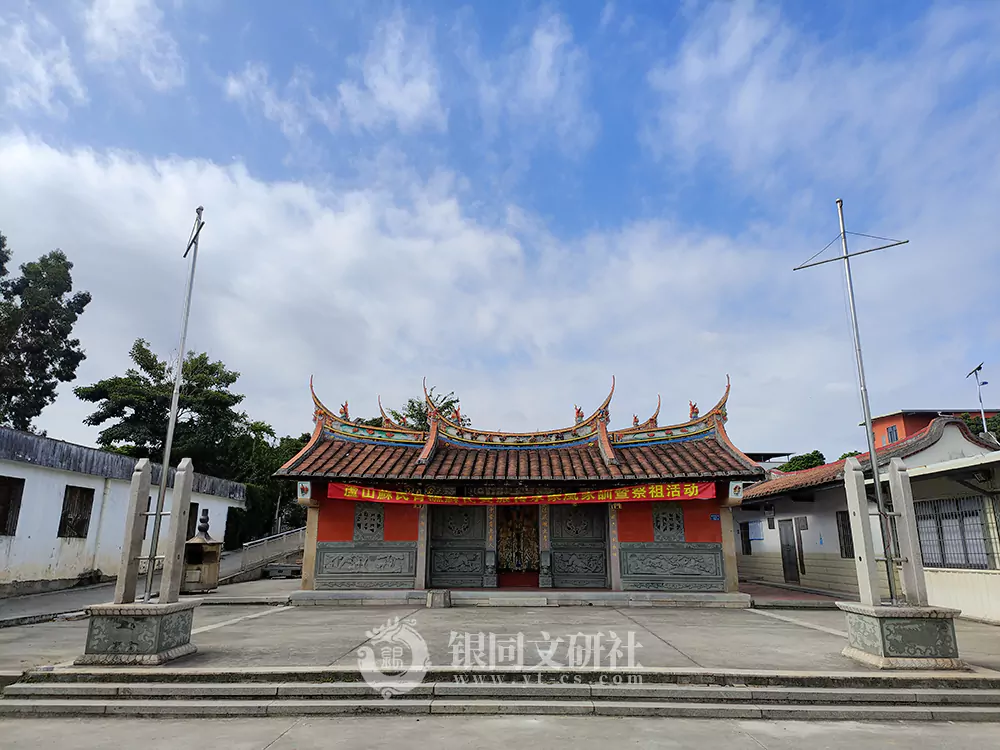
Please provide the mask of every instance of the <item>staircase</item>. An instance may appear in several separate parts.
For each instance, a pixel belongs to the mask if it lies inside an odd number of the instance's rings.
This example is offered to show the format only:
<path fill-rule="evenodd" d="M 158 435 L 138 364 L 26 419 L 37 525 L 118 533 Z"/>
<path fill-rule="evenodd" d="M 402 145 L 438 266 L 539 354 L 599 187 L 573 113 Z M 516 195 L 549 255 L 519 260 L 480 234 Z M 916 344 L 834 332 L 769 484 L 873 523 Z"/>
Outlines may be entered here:
<path fill-rule="evenodd" d="M 402 695 L 385 700 L 365 683 L 355 668 L 252 668 L 246 669 L 50 668 L 27 672 L 20 681 L 6 687 L 0 699 L 0 716 L 68 716 L 99 715 L 140 717 L 281 716 L 380 714 L 537 714 L 765 719 L 955 721 L 1000 721 L 1000 678 L 966 674 L 893 674 L 861 673 L 826 675 L 784 672 L 713 672 L 697 670 L 578 670 L 516 671 L 431 668 L 422 683 Z"/>

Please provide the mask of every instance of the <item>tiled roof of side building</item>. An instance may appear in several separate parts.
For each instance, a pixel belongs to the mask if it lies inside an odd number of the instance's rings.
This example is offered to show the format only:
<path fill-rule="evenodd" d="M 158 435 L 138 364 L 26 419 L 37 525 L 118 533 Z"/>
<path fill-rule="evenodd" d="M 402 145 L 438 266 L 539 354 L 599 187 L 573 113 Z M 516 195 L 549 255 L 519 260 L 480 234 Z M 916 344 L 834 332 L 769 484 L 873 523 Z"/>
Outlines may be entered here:
<path fill-rule="evenodd" d="M 770 497 L 842 482 L 846 458 L 809 469 L 784 473 L 745 489 L 743 502 Z M 901 441 L 876 449 L 878 466 L 885 466 L 893 457 L 905 458 L 937 442 L 941 437 L 946 426 L 953 425 L 959 428 L 968 440 L 986 449 L 995 450 L 996 446 L 971 433 L 963 420 L 949 417 L 940 417 L 933 420 L 928 426 Z M 866 473 L 871 474 L 871 461 L 868 452 L 856 457 Z"/>

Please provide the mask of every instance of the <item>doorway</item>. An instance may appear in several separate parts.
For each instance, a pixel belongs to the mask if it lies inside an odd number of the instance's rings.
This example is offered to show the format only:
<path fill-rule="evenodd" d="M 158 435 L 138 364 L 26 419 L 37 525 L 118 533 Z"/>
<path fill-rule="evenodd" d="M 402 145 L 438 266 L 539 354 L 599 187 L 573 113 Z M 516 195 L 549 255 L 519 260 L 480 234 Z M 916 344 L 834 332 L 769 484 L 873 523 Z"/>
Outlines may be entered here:
<path fill-rule="evenodd" d="M 785 582 L 798 584 L 800 580 L 796 546 L 796 537 L 793 519 L 779 520 L 779 536 L 783 574 Z"/>
<path fill-rule="evenodd" d="M 539 584 L 539 518 L 537 506 L 530 505 L 522 506 L 502 506 L 497 508 L 497 583 L 499 587 L 537 588 Z"/>

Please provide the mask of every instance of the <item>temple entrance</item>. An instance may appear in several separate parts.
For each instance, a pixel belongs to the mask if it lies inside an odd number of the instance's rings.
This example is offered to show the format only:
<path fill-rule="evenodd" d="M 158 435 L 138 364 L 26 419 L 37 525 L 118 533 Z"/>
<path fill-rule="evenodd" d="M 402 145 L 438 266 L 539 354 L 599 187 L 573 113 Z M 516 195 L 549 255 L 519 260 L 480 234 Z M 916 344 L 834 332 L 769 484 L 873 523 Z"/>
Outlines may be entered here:
<path fill-rule="evenodd" d="M 497 582 L 499 587 L 522 587 L 537 588 L 539 584 L 539 522 L 538 507 L 533 505 L 503 506 L 497 508 Z"/>

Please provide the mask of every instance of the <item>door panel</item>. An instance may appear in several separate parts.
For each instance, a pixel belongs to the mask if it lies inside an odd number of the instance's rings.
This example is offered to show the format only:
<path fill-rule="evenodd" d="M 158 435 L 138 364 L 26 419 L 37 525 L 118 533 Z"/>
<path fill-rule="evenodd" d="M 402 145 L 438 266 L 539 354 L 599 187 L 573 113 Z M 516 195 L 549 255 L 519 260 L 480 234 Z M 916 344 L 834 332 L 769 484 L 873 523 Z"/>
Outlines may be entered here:
<path fill-rule="evenodd" d="M 433 588 L 469 587 L 474 588 L 482 587 L 486 566 L 487 533 L 486 528 L 486 508 L 482 506 L 457 507 L 453 506 L 430 507 L 429 572 L 429 585 Z"/>
<path fill-rule="evenodd" d="M 799 583 L 800 581 L 796 549 L 796 536 L 792 519 L 779 520 L 779 536 L 784 580 L 788 583 Z"/>
<path fill-rule="evenodd" d="M 582 504 L 577 506 L 569 505 L 553 505 L 550 509 L 551 551 L 551 564 L 554 588 L 608 588 L 607 541 L 607 527 L 608 507 L 602 504 Z"/>

